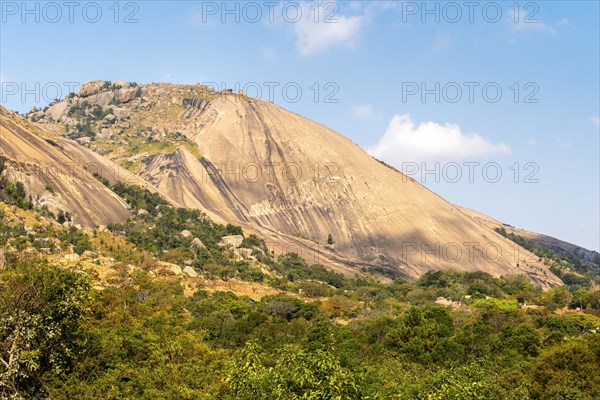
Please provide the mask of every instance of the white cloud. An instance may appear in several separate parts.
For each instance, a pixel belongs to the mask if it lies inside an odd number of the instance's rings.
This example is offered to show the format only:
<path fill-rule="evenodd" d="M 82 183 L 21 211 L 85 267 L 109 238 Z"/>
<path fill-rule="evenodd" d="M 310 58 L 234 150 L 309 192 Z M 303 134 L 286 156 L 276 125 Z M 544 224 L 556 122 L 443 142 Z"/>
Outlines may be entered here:
<path fill-rule="evenodd" d="M 546 33 L 554 35 L 558 34 L 556 27 L 567 25 L 570 24 L 568 20 L 563 18 L 554 24 L 549 24 L 539 19 L 537 13 L 533 13 L 533 10 L 517 9 L 512 9 L 508 15 L 508 19 L 511 27 L 510 32 L 515 35 L 522 33 Z"/>
<path fill-rule="evenodd" d="M 359 105 L 352 107 L 352 112 L 355 117 L 359 119 L 364 119 L 366 120 L 374 118 L 376 114 L 373 108 L 370 104 L 367 104 L 363 105 Z"/>
<path fill-rule="evenodd" d="M 296 37 L 296 47 L 300 54 L 306 56 L 324 52 L 338 46 L 352 48 L 356 46 L 359 40 L 361 32 L 368 18 L 364 15 L 348 16 L 341 15 L 339 11 L 333 14 L 331 9 L 326 9 L 319 3 L 315 3 L 319 5 L 319 17 L 315 19 L 315 10 L 311 10 L 304 4 L 303 9 L 302 18 L 297 22 L 293 23 L 293 30 Z"/>
<path fill-rule="evenodd" d="M 598 128 L 600 128 L 600 117 L 598 116 L 594 116 L 590 118 L 591 122 Z"/>
<path fill-rule="evenodd" d="M 503 143 L 496 144 L 476 133 L 463 133 L 460 127 L 455 124 L 439 124 L 435 122 L 425 122 L 416 126 L 408 115 L 397 115 L 392 118 L 384 135 L 375 146 L 371 147 L 368 152 L 375 157 L 394 165 L 399 166 L 402 162 L 439 161 L 446 161 L 464 159 L 477 156 L 488 156 L 511 153 L 511 149 Z"/>

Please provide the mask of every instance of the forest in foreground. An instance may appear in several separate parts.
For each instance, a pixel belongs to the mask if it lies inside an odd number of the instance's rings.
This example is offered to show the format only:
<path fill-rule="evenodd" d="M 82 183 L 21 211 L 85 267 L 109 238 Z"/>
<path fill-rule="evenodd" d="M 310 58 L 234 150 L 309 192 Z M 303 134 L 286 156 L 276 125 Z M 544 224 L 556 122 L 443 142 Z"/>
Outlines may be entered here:
<path fill-rule="evenodd" d="M 600 295 L 597 268 L 534 245 L 519 237 L 508 237 L 537 254 L 567 285 L 543 291 L 523 276 L 494 277 L 484 272 L 431 271 L 415 282 L 359 270 L 354 277 L 343 276 L 293 254 L 274 255 L 262 239 L 244 234 L 239 227 L 215 224 L 198 211 L 174 208 L 159 196 L 136 187 L 118 184 L 111 188 L 128 202 L 136 215 L 125 223 L 89 232 L 68 225 L 69 215 L 58 216 L 32 207 L 17 184 L 3 182 L 0 213 L 0 397 L 8 399 L 482 399 L 600 399 Z M 240 249 L 222 245 L 221 237 L 243 235 Z M 186 265 L 194 270 L 187 275 L 164 267 Z"/>

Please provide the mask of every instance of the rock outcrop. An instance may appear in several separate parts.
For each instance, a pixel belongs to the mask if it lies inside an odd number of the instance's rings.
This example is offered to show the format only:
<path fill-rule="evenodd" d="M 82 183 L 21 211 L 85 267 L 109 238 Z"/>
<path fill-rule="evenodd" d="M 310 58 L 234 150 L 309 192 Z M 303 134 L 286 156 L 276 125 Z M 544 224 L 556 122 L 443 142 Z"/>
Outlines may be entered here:
<path fill-rule="evenodd" d="M 112 113 L 117 119 L 93 121 L 99 133 L 88 146 L 104 153 L 101 143 L 114 149 L 107 156 L 114 160 L 136 165 L 139 180 L 155 188 L 174 204 L 201 209 L 218 222 L 235 224 L 264 238 L 270 251 L 276 255 L 288 252 L 297 252 L 310 263 L 324 264 L 341 273 L 350 274 L 362 267 L 415 279 L 431 269 L 469 271 L 482 270 L 496 276 L 507 274 L 524 274 L 544 286 L 558 285 L 562 282 L 531 254 L 472 218 L 412 179 L 374 159 L 348 139 L 322 125 L 265 101 L 227 92 L 219 92 L 197 85 L 152 84 L 131 86 L 122 82 L 109 85 L 96 81 L 81 87 L 78 98 L 96 100 L 106 93 L 119 103 L 119 112 L 112 106 Z M 129 146 L 133 139 L 143 139 L 144 146 Z M 326 245 L 330 233 L 335 246 Z M 106 88 L 96 92 L 98 86 Z"/>
<path fill-rule="evenodd" d="M 4 160 L 4 177 L 9 180 L 22 182 L 35 205 L 41 207 L 45 206 L 57 215 L 61 212 L 67 212 L 73 216 L 73 223 L 90 228 L 100 225 L 122 222 L 131 215 L 126 202 L 93 177 L 91 173 L 98 172 L 104 174 L 113 181 L 118 178 L 109 172 L 116 172 L 112 164 L 95 153 L 82 147 L 75 142 L 43 131 L 17 115 L 0 106 L 0 155 Z"/>
<path fill-rule="evenodd" d="M 103 90 L 105 87 L 109 86 L 109 82 L 101 80 L 96 80 L 87 82 L 80 87 L 77 96 L 84 98 L 96 94 Z"/>
<path fill-rule="evenodd" d="M 155 184 L 164 195 L 189 206 L 206 210 L 227 222 L 253 228 L 277 246 L 282 242 L 282 252 L 295 250 L 308 258 L 310 262 L 367 267 L 398 274 L 413 279 L 431 269 L 453 269 L 461 271 L 483 270 L 497 276 L 517 273 L 529 275 L 532 280 L 553 285 L 561 282 L 530 253 L 473 220 L 457 208 L 413 180 L 375 160 L 349 140 L 321 125 L 264 101 L 255 99 L 249 101 L 234 95 L 226 95 L 212 101 L 204 101 L 200 108 L 193 101 L 177 122 L 198 127 L 184 131 L 202 151 L 203 159 L 194 159 L 185 148 L 170 154 L 157 154 L 147 159 L 143 176 Z M 335 249 L 324 246 L 330 232 L 335 240 Z"/>

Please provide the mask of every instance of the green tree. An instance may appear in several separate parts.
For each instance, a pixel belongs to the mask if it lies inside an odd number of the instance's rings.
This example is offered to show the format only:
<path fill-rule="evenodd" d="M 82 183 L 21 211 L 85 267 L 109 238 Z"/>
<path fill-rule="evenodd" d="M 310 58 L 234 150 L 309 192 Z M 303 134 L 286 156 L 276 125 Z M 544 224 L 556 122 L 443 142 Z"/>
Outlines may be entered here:
<path fill-rule="evenodd" d="M 326 349 L 306 350 L 295 345 L 287 345 L 278 350 L 275 355 L 275 365 L 269 369 L 265 365 L 260 346 L 255 342 L 249 342 L 235 356 L 228 380 L 234 394 L 240 399 L 305 399 L 361 399 L 359 388 L 359 377 L 351 371 L 341 366 L 333 348 Z"/>
<path fill-rule="evenodd" d="M 528 378 L 532 382 L 531 387 L 532 397 L 536 399 L 600 399 L 600 371 L 598 367 L 600 363 L 600 334 L 589 334 L 582 337 L 563 343 L 559 346 L 549 349 L 536 360 L 534 367 L 528 370 Z"/>
<path fill-rule="evenodd" d="M 83 342 L 80 324 L 88 311 L 89 304 L 90 280 L 86 275 L 52 266 L 44 262 L 19 262 L 1 273 L 0 278 L 0 398 L 28 398 L 44 395 L 45 375 L 59 376 L 69 371 L 75 362 L 77 353 Z"/>
<path fill-rule="evenodd" d="M 334 241 L 331 233 L 328 234 L 327 243 L 329 245 L 333 245 L 334 243 Z"/>

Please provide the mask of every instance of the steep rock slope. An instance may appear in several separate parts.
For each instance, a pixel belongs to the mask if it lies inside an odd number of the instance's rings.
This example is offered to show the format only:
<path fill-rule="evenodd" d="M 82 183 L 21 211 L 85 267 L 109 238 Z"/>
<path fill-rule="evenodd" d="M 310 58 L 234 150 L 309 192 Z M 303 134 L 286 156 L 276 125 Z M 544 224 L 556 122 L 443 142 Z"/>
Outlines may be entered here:
<path fill-rule="evenodd" d="M 188 137 L 198 144 L 203 156 L 216 168 L 223 183 L 223 199 L 232 193 L 242 215 L 256 225 L 322 242 L 331 234 L 335 242 L 334 251 L 346 258 L 382 268 L 394 270 L 413 278 L 430 269 L 484 270 L 493 274 L 526 273 L 535 279 L 553 281 L 551 274 L 524 250 L 518 251 L 511 242 L 477 224 L 456 207 L 407 177 L 375 160 L 346 138 L 323 126 L 267 102 L 234 95 L 226 95 L 182 115 L 184 119 L 194 120 L 199 129 Z"/>
<path fill-rule="evenodd" d="M 73 217 L 73 223 L 89 228 L 122 221 L 130 216 L 126 203 L 91 175 L 95 172 L 106 174 L 112 168 L 107 160 L 69 140 L 59 137 L 43 130 L 16 114 L 0 106 L 0 156 L 4 161 L 3 177 L 8 180 L 22 182 L 35 205 L 41 207 L 46 206 L 52 213 L 69 212 Z"/>
<path fill-rule="evenodd" d="M 126 165 L 173 202 L 202 209 L 217 220 L 241 225 L 262 235 L 288 250 L 293 246 L 312 255 L 325 264 L 335 266 L 351 273 L 353 267 L 367 267 L 415 278 L 432 269 L 483 270 L 495 275 L 524 274 L 544 286 L 560 284 L 560 280 L 545 268 L 533 255 L 479 223 L 418 183 L 374 159 L 349 140 L 324 126 L 265 101 L 227 92 L 219 92 L 197 85 L 150 84 L 142 85 L 99 81 L 81 88 L 80 93 L 30 117 L 47 121 L 58 120 L 81 143 L 113 160 Z M 83 121 L 97 131 L 96 138 L 80 137 L 86 133 L 71 128 Z M 330 233 L 334 243 L 329 246 L 326 242 Z M 119 94 L 126 89 L 128 95 L 121 99 Z"/>

